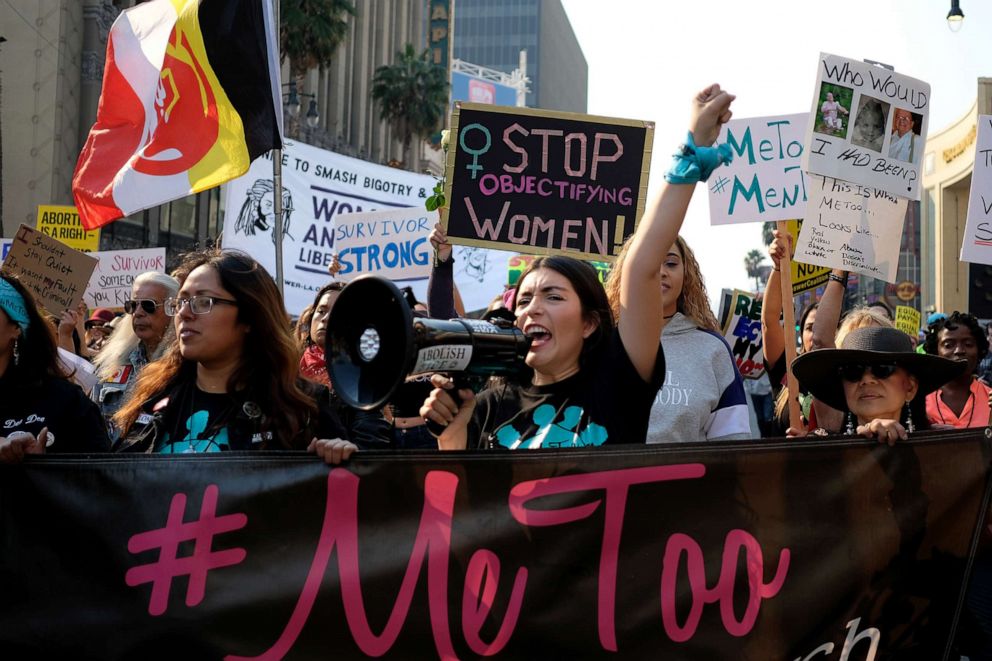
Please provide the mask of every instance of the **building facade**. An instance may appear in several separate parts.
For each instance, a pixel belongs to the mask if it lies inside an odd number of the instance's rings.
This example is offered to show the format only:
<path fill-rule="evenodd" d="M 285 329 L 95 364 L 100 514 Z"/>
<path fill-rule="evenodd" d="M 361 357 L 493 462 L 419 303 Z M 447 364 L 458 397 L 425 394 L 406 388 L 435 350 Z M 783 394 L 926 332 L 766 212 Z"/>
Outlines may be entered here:
<path fill-rule="evenodd" d="M 992 78 L 978 78 L 976 102 L 956 122 L 927 137 L 924 165 L 922 205 L 925 231 L 922 239 L 923 279 L 921 283 L 923 310 L 950 312 L 956 310 L 970 312 L 983 319 L 992 319 L 992 266 L 961 262 L 959 257 L 965 228 L 975 156 L 975 145 L 978 115 L 992 113 Z"/>
<path fill-rule="evenodd" d="M 525 104 L 530 107 L 585 113 L 587 109 L 588 81 L 588 66 L 560 0 L 456 0 L 454 14 L 454 57 L 481 66 L 509 73 L 519 67 L 521 50 L 526 51 L 526 75 L 532 80 Z"/>

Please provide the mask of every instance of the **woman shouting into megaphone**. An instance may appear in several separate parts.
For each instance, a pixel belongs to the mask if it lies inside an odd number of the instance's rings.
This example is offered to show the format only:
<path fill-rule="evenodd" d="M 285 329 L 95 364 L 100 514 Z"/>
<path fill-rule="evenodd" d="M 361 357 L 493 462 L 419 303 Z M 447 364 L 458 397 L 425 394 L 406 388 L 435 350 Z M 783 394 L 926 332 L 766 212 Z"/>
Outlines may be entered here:
<path fill-rule="evenodd" d="M 453 397 L 454 384 L 446 376 L 433 376 L 434 389 L 419 411 L 424 418 L 445 426 L 438 439 L 440 449 L 497 448 L 517 449 L 578 447 L 644 442 L 651 406 L 664 379 L 665 363 L 660 341 L 663 319 L 661 269 L 667 248 L 675 242 L 697 182 L 704 181 L 719 164 L 730 160 L 728 147 L 712 148 L 722 124 L 730 120 L 733 96 L 714 84 L 700 92 L 693 101 L 689 137 L 677 152 L 659 194 L 651 201 L 630 243 L 622 274 L 618 319 L 614 320 L 606 294 L 593 266 L 567 256 L 536 258 L 517 283 L 511 307 L 516 315 L 516 325 L 532 340 L 525 360 L 533 373 L 522 383 L 506 382 L 475 394 L 464 388 Z"/>

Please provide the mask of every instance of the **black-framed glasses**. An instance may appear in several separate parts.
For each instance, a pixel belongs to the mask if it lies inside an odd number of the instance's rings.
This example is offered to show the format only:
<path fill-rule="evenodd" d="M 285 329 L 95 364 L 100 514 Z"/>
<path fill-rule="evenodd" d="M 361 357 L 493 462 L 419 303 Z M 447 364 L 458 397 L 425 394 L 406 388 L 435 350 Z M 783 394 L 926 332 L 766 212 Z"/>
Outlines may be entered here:
<path fill-rule="evenodd" d="M 870 371 L 876 378 L 883 380 L 889 378 L 895 373 L 899 366 L 895 363 L 877 363 L 873 364 L 849 364 L 838 367 L 838 375 L 845 381 L 854 383 L 861 380 L 866 370 Z"/>
<path fill-rule="evenodd" d="M 224 304 L 237 306 L 238 302 L 234 300 L 204 295 L 200 295 L 187 298 L 170 298 L 165 301 L 164 306 L 166 315 L 171 316 L 177 316 L 184 306 L 188 305 L 191 312 L 196 315 L 207 314 L 211 312 L 215 304 Z"/>
<path fill-rule="evenodd" d="M 163 304 L 151 299 L 132 299 L 124 302 L 123 308 L 127 314 L 134 314 L 139 307 L 148 314 L 154 314 L 158 307 Z"/>

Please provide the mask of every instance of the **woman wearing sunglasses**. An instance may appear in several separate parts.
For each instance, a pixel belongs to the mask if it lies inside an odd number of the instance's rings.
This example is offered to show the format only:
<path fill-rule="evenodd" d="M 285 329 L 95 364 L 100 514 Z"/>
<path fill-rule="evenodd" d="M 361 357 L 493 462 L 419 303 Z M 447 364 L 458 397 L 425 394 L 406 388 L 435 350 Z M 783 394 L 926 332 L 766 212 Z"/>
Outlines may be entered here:
<path fill-rule="evenodd" d="M 906 439 L 908 433 L 929 428 L 925 406 L 926 395 L 959 376 L 966 368 L 965 363 L 914 352 L 909 336 L 895 328 L 873 326 L 851 331 L 844 339 L 839 349 L 819 349 L 799 356 L 792 364 L 793 373 L 815 397 L 845 414 L 844 433 L 861 435 L 891 444 Z M 802 436 L 804 432 L 789 428 L 789 436 Z"/>
<path fill-rule="evenodd" d="M 296 347 L 289 329 L 282 299 L 272 278 L 255 260 L 245 254 L 231 251 L 206 251 L 188 255 L 179 271 L 186 274 L 178 293 L 164 302 L 164 313 L 173 318 L 177 340 L 162 359 L 148 366 L 140 377 L 134 393 L 113 419 L 123 432 L 119 450 L 165 453 L 187 453 L 266 449 L 305 449 L 315 437 L 340 439 L 346 431 L 327 404 L 327 390 L 299 379 Z"/>
<path fill-rule="evenodd" d="M 157 272 L 145 272 L 136 277 L 132 285 L 131 298 L 123 303 L 128 317 L 121 322 L 105 342 L 100 352 L 93 360 L 100 382 L 95 386 L 91 396 L 99 405 L 104 416 L 108 423 L 120 407 L 127 395 L 133 391 L 139 374 L 147 364 L 161 358 L 174 339 L 170 317 L 165 314 L 164 304 L 167 299 L 176 295 L 179 289 L 178 280 L 165 274 Z M 110 429 L 112 439 L 117 435 L 111 424 Z"/>

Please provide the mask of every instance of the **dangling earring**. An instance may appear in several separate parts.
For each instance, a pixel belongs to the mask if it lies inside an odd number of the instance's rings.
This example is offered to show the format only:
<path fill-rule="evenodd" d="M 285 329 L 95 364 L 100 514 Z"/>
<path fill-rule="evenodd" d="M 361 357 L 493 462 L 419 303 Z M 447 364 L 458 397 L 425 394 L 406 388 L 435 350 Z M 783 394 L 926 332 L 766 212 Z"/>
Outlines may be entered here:
<path fill-rule="evenodd" d="M 912 411 L 908 400 L 904 406 L 906 413 L 906 428 L 909 433 L 915 432 L 915 426 L 912 417 Z"/>
<path fill-rule="evenodd" d="M 853 415 L 849 410 L 846 415 L 845 434 L 848 435 L 854 435 L 855 430 L 853 420 Z"/>
<path fill-rule="evenodd" d="M 20 354 L 19 353 L 19 340 L 15 338 L 13 345 L 13 362 L 15 366 L 19 365 Z"/>

